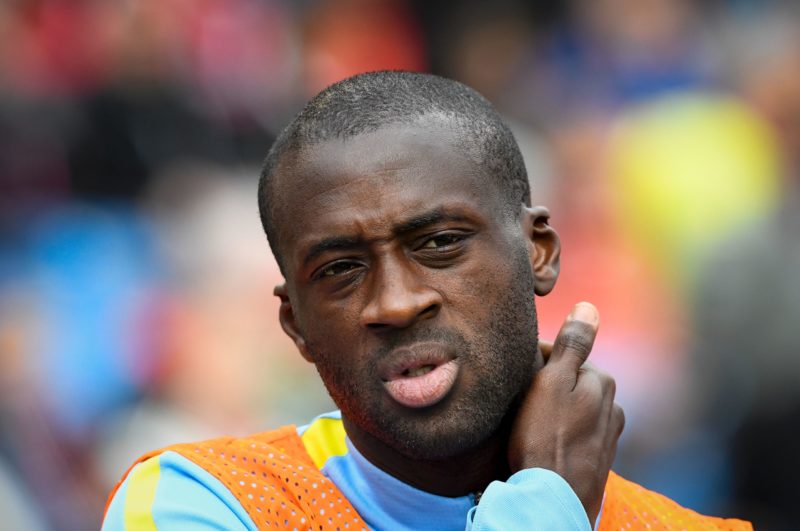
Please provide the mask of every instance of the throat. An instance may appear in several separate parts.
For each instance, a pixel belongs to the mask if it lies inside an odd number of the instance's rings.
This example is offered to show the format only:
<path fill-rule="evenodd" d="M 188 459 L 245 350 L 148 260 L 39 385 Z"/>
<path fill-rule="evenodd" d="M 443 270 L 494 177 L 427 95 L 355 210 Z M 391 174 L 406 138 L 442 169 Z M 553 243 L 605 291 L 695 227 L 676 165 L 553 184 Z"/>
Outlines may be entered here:
<path fill-rule="evenodd" d="M 479 446 L 467 452 L 441 460 L 428 460 L 408 457 L 388 447 L 383 443 L 343 418 L 345 429 L 352 442 L 361 454 L 373 465 L 406 484 L 429 493 L 449 497 L 457 497 L 482 492 L 492 480 L 506 480 L 510 474 L 507 459 L 508 430 L 503 429 Z"/>

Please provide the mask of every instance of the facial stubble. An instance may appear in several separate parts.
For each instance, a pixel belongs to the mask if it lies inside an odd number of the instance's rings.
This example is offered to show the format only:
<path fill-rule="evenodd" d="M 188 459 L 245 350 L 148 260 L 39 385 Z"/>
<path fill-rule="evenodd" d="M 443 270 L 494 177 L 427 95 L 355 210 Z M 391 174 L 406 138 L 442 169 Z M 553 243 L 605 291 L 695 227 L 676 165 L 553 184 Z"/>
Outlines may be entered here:
<path fill-rule="evenodd" d="M 533 278 L 526 252 L 518 252 L 513 265 L 512 281 L 501 290 L 488 318 L 475 324 L 474 339 L 468 340 L 461 332 L 448 328 L 433 328 L 429 325 L 400 330 L 377 351 L 372 353 L 365 364 L 356 366 L 343 363 L 343 357 L 312 342 L 307 343 L 319 373 L 333 400 L 351 423 L 401 454 L 414 459 L 437 460 L 462 454 L 480 446 L 498 431 L 532 381 L 535 370 L 538 338 Z M 446 396 L 442 402 L 431 407 L 397 414 L 386 407 L 386 392 L 377 374 L 377 364 L 400 344 L 426 340 L 443 342 L 457 351 L 460 370 L 470 373 L 470 385 L 453 396 Z"/>

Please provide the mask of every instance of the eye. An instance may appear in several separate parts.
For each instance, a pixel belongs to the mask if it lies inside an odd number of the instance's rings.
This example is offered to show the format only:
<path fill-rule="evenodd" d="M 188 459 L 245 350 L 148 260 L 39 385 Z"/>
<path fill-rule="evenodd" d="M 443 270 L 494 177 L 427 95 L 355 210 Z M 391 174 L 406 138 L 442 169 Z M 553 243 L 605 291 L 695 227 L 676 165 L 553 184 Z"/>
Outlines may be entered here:
<path fill-rule="evenodd" d="M 360 264 L 356 262 L 346 261 L 337 261 L 323 267 L 314 274 L 314 278 L 318 279 L 329 278 L 344 275 L 352 271 L 360 266 Z"/>
<path fill-rule="evenodd" d="M 454 245 L 459 243 L 465 239 L 466 235 L 458 233 L 442 233 L 429 238 L 420 247 L 420 249 L 429 250 L 448 250 Z"/>

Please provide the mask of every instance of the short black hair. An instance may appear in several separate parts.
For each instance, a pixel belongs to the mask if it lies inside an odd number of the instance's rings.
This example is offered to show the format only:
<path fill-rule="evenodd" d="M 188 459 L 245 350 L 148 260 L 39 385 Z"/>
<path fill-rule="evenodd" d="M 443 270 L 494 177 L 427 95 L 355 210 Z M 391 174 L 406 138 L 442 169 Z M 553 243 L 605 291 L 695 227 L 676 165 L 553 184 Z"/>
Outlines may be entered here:
<path fill-rule="evenodd" d="M 333 84 L 311 99 L 280 134 L 269 151 L 262 168 L 258 188 L 258 201 L 261 220 L 271 248 L 281 270 L 285 273 L 278 241 L 273 194 L 275 178 L 284 156 L 309 145 L 332 139 L 346 139 L 357 135 L 374 131 L 391 124 L 413 124 L 428 116 L 443 118 L 456 128 L 464 148 L 485 170 L 485 177 L 494 181 L 499 188 L 510 213 L 518 213 L 521 204 L 530 205 L 530 188 L 524 163 L 517 143 L 512 133 L 488 100 L 474 90 L 459 82 L 429 74 L 395 71 L 379 71 L 356 75 Z"/>

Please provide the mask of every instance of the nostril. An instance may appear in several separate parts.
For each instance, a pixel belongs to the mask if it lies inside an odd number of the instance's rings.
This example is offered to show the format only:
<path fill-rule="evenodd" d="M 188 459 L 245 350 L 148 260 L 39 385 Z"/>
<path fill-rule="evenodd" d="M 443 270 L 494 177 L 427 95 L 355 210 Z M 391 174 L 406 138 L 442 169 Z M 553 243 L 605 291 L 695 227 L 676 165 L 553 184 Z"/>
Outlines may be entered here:
<path fill-rule="evenodd" d="M 437 304 L 431 304 L 420 312 L 419 315 L 422 317 L 427 317 L 435 315 L 438 311 L 439 307 Z"/>
<path fill-rule="evenodd" d="M 388 325 L 384 323 L 368 323 L 367 326 L 370 329 L 376 330 L 380 330 L 384 329 L 388 327 Z"/>

